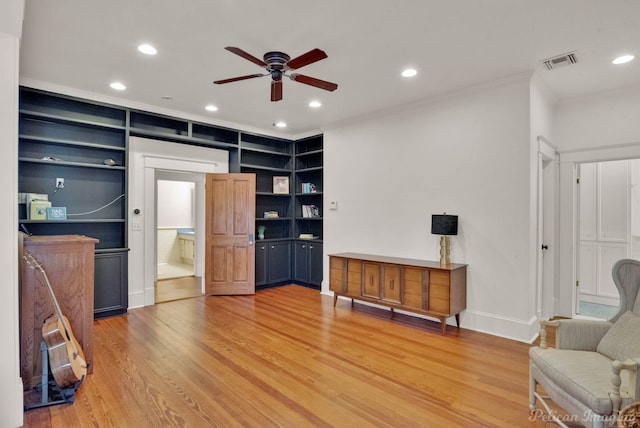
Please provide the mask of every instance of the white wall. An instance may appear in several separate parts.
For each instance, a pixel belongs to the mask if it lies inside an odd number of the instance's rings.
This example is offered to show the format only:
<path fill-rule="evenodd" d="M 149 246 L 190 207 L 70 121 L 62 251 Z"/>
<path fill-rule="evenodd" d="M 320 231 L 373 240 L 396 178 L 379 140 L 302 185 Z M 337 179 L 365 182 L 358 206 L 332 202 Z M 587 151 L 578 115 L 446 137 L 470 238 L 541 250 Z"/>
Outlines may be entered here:
<path fill-rule="evenodd" d="M 0 289 L 0 329 L 0 339 L 3 344 L 0 354 L 0 383 L 4 391 L 3 398 L 0 402 L 0 428 L 21 426 L 23 422 L 23 399 L 19 365 L 19 335 L 18 256 L 17 247 L 18 235 L 17 231 L 18 219 L 15 205 L 18 186 L 17 162 L 18 152 L 18 93 L 19 71 L 19 47 L 24 6 L 24 1 L 11 0 L 0 5 L 0 140 L 2 147 L 0 174 L 3 185 L 0 189 L 0 198 L 3 208 L 0 209 L 0 233 L 3 237 L 4 245 L 0 247 L 0 270 L 3 274 L 3 282 Z"/>
<path fill-rule="evenodd" d="M 640 87 L 635 87 L 566 100 L 559 102 L 555 109 L 554 134 L 558 149 L 562 153 L 587 149 L 609 147 L 640 143 L 640 127 L 637 122 L 640 115 Z"/>
<path fill-rule="evenodd" d="M 467 280 L 467 310 L 460 315 L 464 327 L 522 340 L 530 340 L 531 328 L 535 323 L 530 302 L 530 193 L 529 76 L 524 76 L 391 113 L 324 131 L 324 183 L 325 201 L 338 201 L 338 210 L 324 212 L 324 255 L 339 252 L 358 252 L 421 259 L 439 260 L 439 237 L 430 234 L 431 214 L 446 212 L 459 215 L 459 235 L 452 238 L 452 262 L 469 264 Z M 328 289 L 328 264 L 325 256 L 323 291 Z"/>
<path fill-rule="evenodd" d="M 177 181 L 157 180 L 157 191 L 158 195 L 157 204 L 157 210 L 158 228 L 194 228 L 194 198 L 195 182 Z"/>

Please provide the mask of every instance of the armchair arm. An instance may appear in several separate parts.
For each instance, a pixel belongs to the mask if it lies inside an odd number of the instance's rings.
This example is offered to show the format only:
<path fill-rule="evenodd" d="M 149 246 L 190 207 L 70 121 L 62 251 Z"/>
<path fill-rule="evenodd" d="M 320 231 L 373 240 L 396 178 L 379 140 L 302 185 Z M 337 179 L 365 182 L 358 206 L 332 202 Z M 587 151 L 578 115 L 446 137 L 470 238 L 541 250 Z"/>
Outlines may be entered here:
<path fill-rule="evenodd" d="M 632 397 L 633 401 L 636 401 L 640 396 L 639 386 L 637 380 L 638 362 L 640 359 L 628 359 L 624 361 L 616 360 L 612 362 L 612 372 L 613 372 L 611 380 L 612 386 L 612 392 L 610 395 L 613 407 L 613 415 L 617 415 L 620 410 L 622 399 L 620 393 L 620 388 L 622 381 L 620 374 L 624 370 L 629 370 L 629 388 L 628 392 Z"/>
<path fill-rule="evenodd" d="M 545 321 L 541 321 L 541 332 L 540 330 L 541 341 L 540 346 L 544 348 L 547 347 L 547 327 L 555 328 L 555 348 L 560 349 L 595 351 L 599 342 L 612 325 L 609 321 L 605 321 L 574 319 L 561 319 L 563 320 Z"/>

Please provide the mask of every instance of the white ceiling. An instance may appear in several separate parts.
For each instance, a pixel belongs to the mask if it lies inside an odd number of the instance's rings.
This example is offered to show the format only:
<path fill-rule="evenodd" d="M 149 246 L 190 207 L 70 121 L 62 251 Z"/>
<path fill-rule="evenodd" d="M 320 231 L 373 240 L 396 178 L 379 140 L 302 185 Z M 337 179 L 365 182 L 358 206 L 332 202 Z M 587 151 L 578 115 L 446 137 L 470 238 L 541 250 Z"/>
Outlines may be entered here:
<path fill-rule="evenodd" d="M 104 99 L 117 99 L 126 105 L 139 106 L 222 124 L 240 124 L 274 133 L 273 122 L 286 120 L 288 134 L 299 135 L 377 112 L 489 81 L 535 71 L 559 98 L 640 85 L 640 0 L 408 0 L 386 1 L 362 0 L 181 0 L 65 0 L 45 1 L 27 0 L 22 39 L 20 72 L 22 84 L 72 92 L 97 94 Z M 234 45 L 261 59 L 266 51 L 281 50 L 293 58 L 316 47 L 326 51 L 328 58 L 300 69 L 301 73 L 340 84 L 336 92 L 329 92 L 285 79 L 283 102 L 270 102 L 270 77 L 266 77 L 215 86 L 211 81 L 264 71 L 258 66 L 223 49 Z M 540 61 L 572 50 L 577 53 L 578 64 L 547 72 Z M 621 53 L 633 53 L 639 58 L 628 64 L 615 67 L 609 62 Z M 152 57 L 140 54 L 136 48 L 143 41 L 154 45 L 159 53 Z M 419 74 L 411 79 L 400 78 L 400 71 L 407 66 L 417 67 Z M 115 92 L 108 85 L 116 79 L 128 85 L 125 92 Z M 315 111 L 306 105 L 315 98 L 324 104 Z M 203 110 L 208 103 L 220 108 L 215 114 Z"/>

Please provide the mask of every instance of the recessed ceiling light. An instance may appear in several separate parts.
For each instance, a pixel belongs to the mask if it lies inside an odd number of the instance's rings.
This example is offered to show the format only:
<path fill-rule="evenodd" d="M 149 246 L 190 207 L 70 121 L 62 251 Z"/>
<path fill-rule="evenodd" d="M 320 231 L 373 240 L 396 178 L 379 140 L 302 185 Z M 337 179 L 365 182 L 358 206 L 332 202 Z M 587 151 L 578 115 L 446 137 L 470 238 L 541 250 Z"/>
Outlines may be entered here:
<path fill-rule="evenodd" d="M 318 108 L 322 106 L 322 103 L 316 100 L 309 102 L 309 107 L 316 108 Z"/>
<path fill-rule="evenodd" d="M 275 123 L 274 122 L 274 126 L 281 128 L 283 128 L 287 127 L 287 126 L 286 122 L 282 121 L 280 121 Z"/>
<path fill-rule="evenodd" d="M 154 55 L 158 52 L 157 51 L 152 45 L 146 44 L 142 44 L 138 46 L 138 50 L 142 53 L 146 54 L 147 55 Z"/>
<path fill-rule="evenodd" d="M 114 82 L 110 84 L 110 86 L 111 88 L 117 90 L 122 91 L 126 89 L 126 86 L 123 84 L 119 82 Z"/>
<path fill-rule="evenodd" d="M 626 63 L 632 61 L 635 57 L 632 55 L 622 55 L 612 60 L 612 64 L 613 64 L 617 65 Z"/>
<path fill-rule="evenodd" d="M 404 70 L 403 70 L 401 74 L 404 77 L 412 77 L 416 75 L 417 75 L 417 70 L 416 70 L 412 68 L 408 68 Z"/>
<path fill-rule="evenodd" d="M 204 108 L 208 111 L 214 112 L 218 110 L 218 107 L 214 105 L 208 105 Z"/>

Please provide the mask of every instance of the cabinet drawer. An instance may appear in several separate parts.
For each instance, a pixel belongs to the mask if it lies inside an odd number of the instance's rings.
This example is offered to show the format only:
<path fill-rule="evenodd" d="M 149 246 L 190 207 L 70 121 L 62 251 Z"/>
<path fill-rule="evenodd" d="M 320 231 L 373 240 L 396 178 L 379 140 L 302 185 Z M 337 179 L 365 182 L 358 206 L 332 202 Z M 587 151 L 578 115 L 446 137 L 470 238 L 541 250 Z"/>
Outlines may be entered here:
<path fill-rule="evenodd" d="M 341 293 L 344 292 L 345 283 L 346 265 L 347 265 L 346 260 L 340 258 L 336 258 L 330 257 L 330 279 L 329 283 L 331 292 L 332 291 Z"/>
<path fill-rule="evenodd" d="M 449 313 L 450 307 L 450 293 L 449 286 L 445 285 L 435 284 L 431 283 L 429 289 L 429 310 L 444 313 Z"/>
<path fill-rule="evenodd" d="M 405 268 L 404 275 L 403 303 L 405 306 L 419 309 L 423 309 L 423 296 L 426 296 L 427 292 L 425 288 L 428 283 L 428 271 L 416 268 Z"/>
<path fill-rule="evenodd" d="M 431 270 L 430 275 L 430 284 L 437 284 L 442 285 L 449 286 L 450 282 L 450 272 L 446 271 Z"/>
<path fill-rule="evenodd" d="M 332 266 L 330 269 L 330 290 L 336 292 L 342 293 L 344 284 L 343 279 L 343 270 L 339 269 L 334 269 Z"/>
<path fill-rule="evenodd" d="M 354 296 L 358 296 L 361 294 L 362 286 L 362 263 L 359 261 L 349 260 L 348 263 L 347 286 L 347 294 Z"/>

